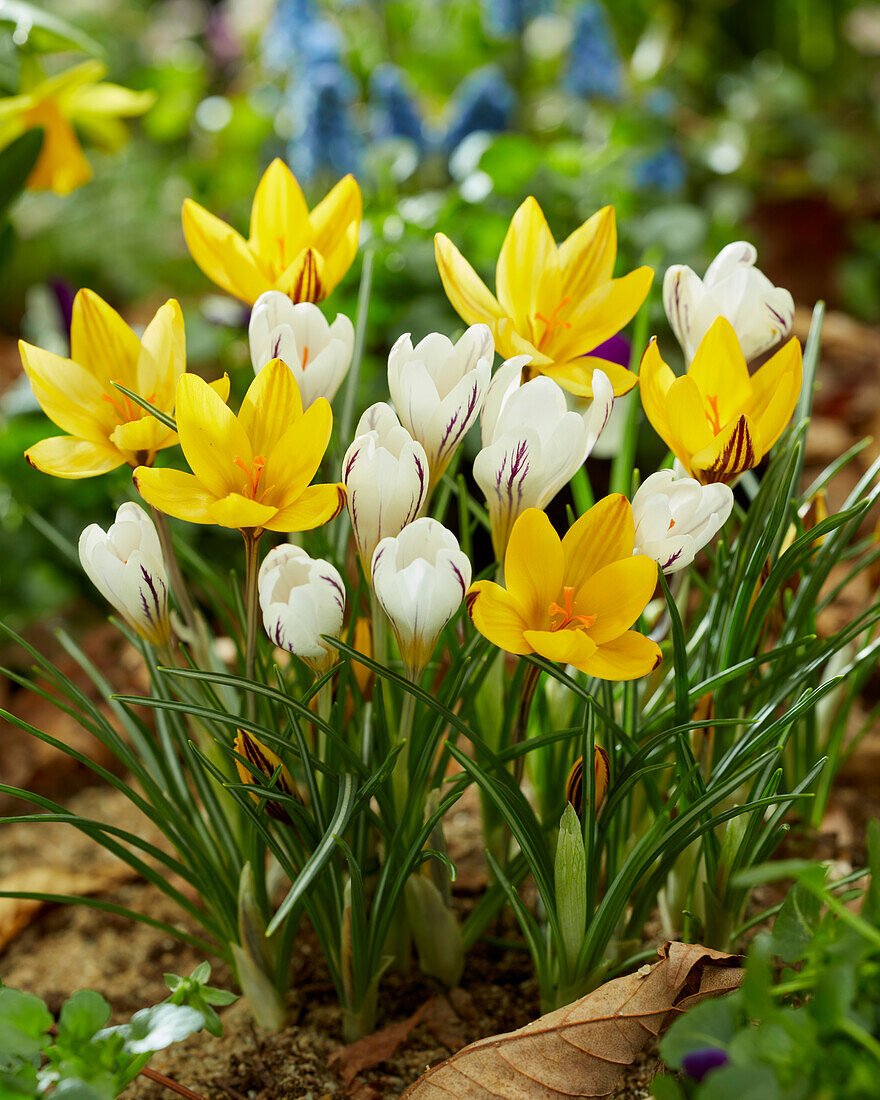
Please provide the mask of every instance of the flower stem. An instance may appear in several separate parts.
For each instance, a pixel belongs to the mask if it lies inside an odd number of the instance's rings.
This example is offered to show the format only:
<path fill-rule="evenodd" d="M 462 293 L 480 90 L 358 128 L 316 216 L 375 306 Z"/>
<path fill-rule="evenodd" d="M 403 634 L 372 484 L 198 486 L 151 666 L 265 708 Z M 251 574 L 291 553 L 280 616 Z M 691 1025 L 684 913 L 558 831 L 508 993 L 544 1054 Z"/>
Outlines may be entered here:
<path fill-rule="evenodd" d="M 259 559 L 259 540 L 262 534 L 262 529 L 246 529 L 242 531 L 245 543 L 245 586 L 246 632 L 245 668 L 246 678 L 252 682 L 255 677 L 255 666 L 258 614 L 259 610 L 258 587 Z M 249 719 L 254 717 L 255 699 L 254 693 L 248 692 L 247 711 Z"/>
<path fill-rule="evenodd" d="M 175 553 L 167 516 L 151 506 L 150 510 L 158 534 L 174 597 L 181 614 L 187 626 L 194 636 L 198 635 L 196 610 L 185 582 Z"/>

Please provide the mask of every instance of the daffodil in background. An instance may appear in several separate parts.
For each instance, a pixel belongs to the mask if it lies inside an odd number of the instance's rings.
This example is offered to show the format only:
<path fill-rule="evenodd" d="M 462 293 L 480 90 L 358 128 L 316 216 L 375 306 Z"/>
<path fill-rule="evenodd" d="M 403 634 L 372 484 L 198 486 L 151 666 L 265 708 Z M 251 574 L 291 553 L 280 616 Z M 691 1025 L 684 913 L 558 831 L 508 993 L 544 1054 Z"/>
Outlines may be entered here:
<path fill-rule="evenodd" d="M 119 148 L 127 139 L 127 129 L 121 119 L 143 114 L 154 104 L 156 94 L 151 91 L 134 91 L 103 80 L 108 68 L 100 61 L 88 60 L 57 74 L 22 87 L 20 93 L 0 100 L 0 151 L 29 129 L 42 128 L 44 135 L 41 152 L 25 186 L 32 191 L 49 190 L 61 195 L 68 194 L 90 180 L 93 174 L 77 134 L 78 130 L 97 147 L 109 151 Z"/>
<path fill-rule="evenodd" d="M 518 655 L 538 654 L 549 660 L 571 665 L 590 676 L 611 680 L 630 680 L 649 674 L 662 660 L 658 644 L 631 628 L 652 597 L 659 577 L 657 563 L 643 555 L 633 555 L 635 530 L 631 506 L 624 496 L 615 493 L 602 499 L 575 522 L 561 541 L 544 512 L 534 508 L 524 512 L 513 526 L 505 557 L 505 587 L 485 580 L 475 582 L 467 593 L 467 608 L 477 630 L 497 646 Z"/>
<path fill-rule="evenodd" d="M 276 158 L 269 166 L 260 181 L 253 200 L 248 240 L 191 199 L 185 200 L 182 214 L 184 234 L 192 257 L 204 273 L 221 289 L 252 305 L 262 294 L 273 289 L 285 293 L 294 303 L 323 301 L 347 273 L 357 253 L 363 201 L 358 184 L 350 174 L 338 182 L 319 204 L 310 211 L 296 179 L 284 162 Z"/>
<path fill-rule="evenodd" d="M 99 475 L 125 464 L 133 466 L 152 464 L 158 451 L 177 443 L 176 434 L 112 384 L 117 382 L 147 400 L 162 413 L 173 413 L 175 388 L 186 367 L 184 323 L 179 304 L 172 298 L 157 311 L 140 340 L 118 313 L 94 292 L 83 288 L 74 299 L 70 336 L 71 354 L 69 359 L 20 340 L 21 361 L 36 397 L 47 416 L 67 434 L 43 439 L 25 453 L 29 463 L 43 472 L 62 478 L 75 479 Z M 223 401 L 228 396 L 229 380 L 225 377 L 212 384 Z"/>
<path fill-rule="evenodd" d="M 705 484 L 715 482 L 732 483 L 744 472 L 757 466 L 781 435 L 791 418 L 802 386 L 802 353 L 798 339 L 792 338 L 751 377 L 734 328 L 724 316 L 717 318 L 701 341 L 685 376 L 677 377 L 661 357 L 655 337 L 647 348 L 641 363 L 641 398 L 647 418 L 690 476 Z"/>
<path fill-rule="evenodd" d="M 615 395 L 625 394 L 637 384 L 636 374 L 591 352 L 622 329 L 633 318 L 648 295 L 654 271 L 645 265 L 616 280 L 613 276 L 617 250 L 615 213 L 611 206 L 601 209 L 557 247 L 539 204 L 530 196 L 515 213 L 500 251 L 496 269 L 496 298 L 444 233 L 435 236 L 435 255 L 443 287 L 452 305 L 467 324 L 486 323 L 492 331 L 496 348 L 505 358 L 523 354 L 531 356 L 530 373 L 547 375 L 572 394 L 591 397 L 593 371 L 600 368 L 611 380 Z"/>

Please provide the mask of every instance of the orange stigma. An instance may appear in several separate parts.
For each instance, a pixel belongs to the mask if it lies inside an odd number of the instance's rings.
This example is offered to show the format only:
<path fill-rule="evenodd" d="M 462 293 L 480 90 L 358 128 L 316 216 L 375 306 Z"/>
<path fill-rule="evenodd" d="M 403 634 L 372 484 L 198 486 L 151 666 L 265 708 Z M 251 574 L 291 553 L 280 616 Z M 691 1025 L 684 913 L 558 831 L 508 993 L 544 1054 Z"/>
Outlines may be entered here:
<path fill-rule="evenodd" d="M 303 350 L 302 356 L 301 367 L 304 372 L 308 363 L 309 349 L 307 345 Z"/>
<path fill-rule="evenodd" d="M 717 436 L 721 431 L 720 415 L 718 408 L 718 396 L 707 396 L 706 399 L 711 411 L 708 417 L 712 427 L 713 433 Z"/>
<path fill-rule="evenodd" d="M 255 456 L 249 466 L 237 454 L 233 460 L 234 464 L 243 470 L 248 478 L 248 482 L 243 488 L 243 495 L 248 496 L 259 502 L 266 495 L 267 489 L 258 496 L 259 487 L 266 463 L 266 458 L 261 455 Z"/>
<path fill-rule="evenodd" d="M 559 302 L 550 315 L 549 318 L 540 313 L 535 314 L 536 319 L 542 322 L 546 327 L 541 339 L 538 344 L 539 349 L 541 349 L 555 327 L 561 327 L 567 329 L 571 329 L 571 322 L 567 321 L 561 321 L 556 319 L 560 311 L 571 301 L 571 297 L 565 297 Z"/>
<path fill-rule="evenodd" d="M 551 620 L 550 628 L 553 632 L 564 629 L 587 630 L 595 623 L 597 616 L 593 615 L 577 615 L 573 613 L 574 588 L 570 586 L 564 586 L 563 590 L 564 600 L 564 607 L 555 602 L 549 605 L 549 613 Z M 562 620 L 554 624 L 552 620 L 560 615 Z"/>
<path fill-rule="evenodd" d="M 119 391 L 114 395 L 102 394 L 101 400 L 107 402 L 114 410 L 122 423 L 126 423 L 143 418 L 147 415 L 147 411 L 132 401 L 127 395 Z M 155 391 L 144 399 L 152 404 L 156 397 Z"/>

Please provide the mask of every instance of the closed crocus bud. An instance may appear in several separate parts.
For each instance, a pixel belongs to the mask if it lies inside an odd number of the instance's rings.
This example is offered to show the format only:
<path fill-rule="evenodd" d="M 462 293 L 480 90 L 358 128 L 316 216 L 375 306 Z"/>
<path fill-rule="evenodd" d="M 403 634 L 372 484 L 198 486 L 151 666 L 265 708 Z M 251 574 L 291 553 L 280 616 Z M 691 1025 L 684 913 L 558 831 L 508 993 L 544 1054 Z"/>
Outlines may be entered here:
<path fill-rule="evenodd" d="M 278 755 L 261 742 L 252 733 L 238 728 L 233 747 L 236 754 L 235 765 L 241 782 L 246 785 L 273 789 L 288 797 L 301 801 L 291 774 Z M 286 824 L 291 824 L 291 818 L 283 802 L 254 793 L 250 795 L 257 807 L 264 807 L 269 816 Z"/>
<path fill-rule="evenodd" d="M 168 588 L 167 574 L 158 534 L 152 521 L 144 510 L 136 504 L 130 502 L 119 506 L 115 521 L 106 532 L 96 524 L 89 525 L 82 533 L 79 542 L 79 555 L 84 571 L 101 594 L 120 614 L 131 628 L 153 645 L 162 646 L 170 641 L 170 627 L 167 596 Z"/>
<path fill-rule="evenodd" d="M 460 549 L 455 536 L 436 520 L 424 516 L 408 525 L 396 536 L 383 539 L 376 548 L 372 561 L 372 577 L 375 593 L 394 629 L 408 676 L 415 681 L 426 666 L 442 630 L 458 609 L 470 584 L 472 564 Z"/>
<path fill-rule="evenodd" d="M 304 410 L 320 396 L 332 400 L 349 368 L 354 344 L 354 330 L 351 321 L 340 313 L 330 325 L 318 307 L 310 302 L 293 303 L 287 295 L 278 291 L 267 291 L 258 298 L 252 310 L 249 326 L 249 340 L 252 363 L 256 374 L 274 358 L 281 358 L 292 371 L 299 388 Z"/>
<path fill-rule="evenodd" d="M 354 440 L 343 459 L 342 479 L 347 491 L 347 503 L 364 573 L 368 578 L 375 548 L 382 539 L 396 535 L 418 515 L 428 491 L 429 473 L 428 460 L 424 449 L 400 423 L 393 409 L 387 403 L 377 403 L 365 411 L 358 424 Z"/>
<path fill-rule="evenodd" d="M 656 560 L 664 573 L 670 574 L 685 568 L 693 562 L 697 552 L 711 540 L 729 518 L 733 504 L 733 493 L 728 485 L 716 482 L 703 486 L 693 478 L 677 476 L 673 470 L 666 469 L 653 474 L 644 481 L 633 498 L 632 507 L 635 524 L 635 551 Z"/>
<path fill-rule="evenodd" d="M 586 874 L 586 855 L 581 824 L 573 805 L 568 802 L 560 820 L 554 866 L 555 895 L 558 924 L 569 968 L 573 966 L 583 942 L 587 921 Z"/>
<path fill-rule="evenodd" d="M 544 509 L 589 456 L 610 415 L 614 398 L 612 385 L 603 371 L 595 370 L 592 375 L 593 401 L 584 412 L 570 411 L 562 388 L 549 377 L 539 376 L 521 384 L 522 367 L 529 361 L 527 356 L 517 356 L 502 364 L 488 387 L 481 417 L 482 448 L 474 463 L 474 477 L 486 497 L 496 558 L 502 560 L 512 527 L 519 515 L 530 507 Z"/>
<path fill-rule="evenodd" d="M 318 675 L 327 670 L 336 660 L 336 651 L 322 640 L 321 635 L 340 636 L 346 599 L 344 584 L 339 572 L 327 561 L 310 557 L 300 546 L 282 545 L 269 551 L 260 568 L 258 580 L 259 597 L 266 633 L 275 644 L 299 657 Z"/>
<path fill-rule="evenodd" d="M 459 444 L 480 413 L 494 358 L 494 344 L 489 326 L 478 324 L 469 327 L 455 345 L 444 335 L 432 332 L 414 347 L 408 333 L 400 337 L 390 352 L 388 362 L 388 381 L 390 393 L 402 424 L 424 447 L 429 461 L 431 487 L 437 484 Z"/>
<path fill-rule="evenodd" d="M 751 361 L 775 345 L 790 332 L 794 315 L 794 301 L 788 290 L 774 286 L 766 276 L 754 266 L 758 255 L 753 245 L 740 241 L 726 246 L 711 263 L 702 281 L 688 266 L 674 265 L 666 270 L 663 288 L 664 306 L 671 326 L 689 364 L 702 339 L 718 316 L 724 316 L 733 327 L 746 360 Z"/>

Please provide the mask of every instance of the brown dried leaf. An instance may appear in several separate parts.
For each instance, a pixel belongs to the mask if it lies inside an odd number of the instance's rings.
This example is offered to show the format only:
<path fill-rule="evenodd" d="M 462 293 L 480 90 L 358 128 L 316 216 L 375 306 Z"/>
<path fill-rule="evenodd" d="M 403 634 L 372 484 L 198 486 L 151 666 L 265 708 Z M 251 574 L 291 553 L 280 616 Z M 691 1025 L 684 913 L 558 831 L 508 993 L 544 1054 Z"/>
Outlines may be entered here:
<path fill-rule="evenodd" d="M 328 1064 L 339 1063 L 339 1072 L 343 1079 L 347 1093 L 350 1089 L 357 1074 L 365 1069 L 371 1068 L 390 1058 L 421 1020 L 431 1012 L 434 998 L 429 998 L 407 1019 L 399 1021 L 342 1048 L 332 1054 L 328 1060 Z"/>
<path fill-rule="evenodd" d="M 569 1100 L 610 1096 L 626 1066 L 631 1064 L 650 1037 L 658 1035 L 676 1012 L 707 997 L 721 995 L 741 984 L 741 958 L 700 946 L 669 942 L 657 950 L 661 961 L 634 974 L 608 982 L 577 1002 L 548 1014 L 517 1031 L 476 1041 L 425 1073 L 404 1095 L 405 1100 L 489 1100 Z"/>

